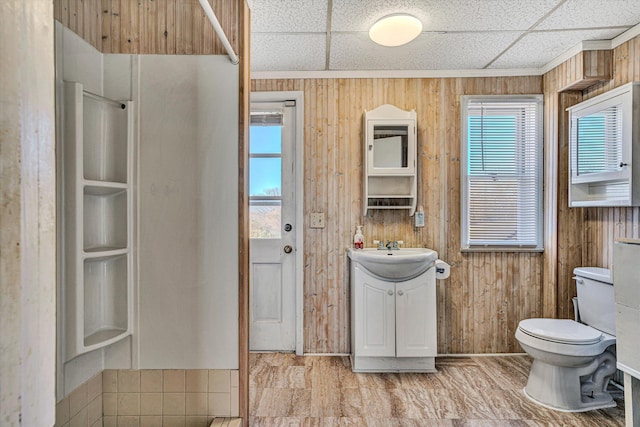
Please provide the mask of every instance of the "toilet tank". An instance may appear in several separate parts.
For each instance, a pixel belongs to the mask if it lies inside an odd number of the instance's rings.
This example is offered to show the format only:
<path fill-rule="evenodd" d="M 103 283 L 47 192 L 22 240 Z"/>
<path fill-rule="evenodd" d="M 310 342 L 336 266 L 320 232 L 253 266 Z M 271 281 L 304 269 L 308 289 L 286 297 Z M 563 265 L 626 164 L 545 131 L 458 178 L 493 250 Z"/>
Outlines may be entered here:
<path fill-rule="evenodd" d="M 615 301 L 614 290 L 611 275 L 611 270 L 597 267 L 579 267 L 574 269 L 576 283 L 578 302 L 578 309 L 581 322 L 601 331 L 615 336 Z"/>

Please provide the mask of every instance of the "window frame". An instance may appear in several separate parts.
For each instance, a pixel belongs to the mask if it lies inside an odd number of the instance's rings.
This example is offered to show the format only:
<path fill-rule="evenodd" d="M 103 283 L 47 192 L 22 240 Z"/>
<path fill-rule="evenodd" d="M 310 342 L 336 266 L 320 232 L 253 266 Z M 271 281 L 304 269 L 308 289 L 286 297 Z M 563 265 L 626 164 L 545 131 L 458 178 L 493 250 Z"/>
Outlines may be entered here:
<path fill-rule="evenodd" d="M 534 94 L 530 95 L 465 95 L 461 97 L 461 153 L 460 160 L 461 192 L 460 196 L 461 204 L 460 223 L 461 237 L 461 252 L 543 252 L 544 215 L 543 196 L 543 165 L 544 161 L 543 142 L 543 95 Z M 517 104 L 521 102 L 534 103 L 536 107 L 535 128 L 535 139 L 537 160 L 536 165 L 536 186 L 535 203 L 537 212 L 536 219 L 535 244 L 525 244 L 504 240 L 499 243 L 474 243 L 470 238 L 470 213 L 468 207 L 470 203 L 469 182 L 469 130 L 468 126 L 469 120 L 469 105 L 472 101 L 476 102 L 484 100 L 491 102 L 505 102 Z"/>
<path fill-rule="evenodd" d="M 284 139 L 288 136 L 284 133 L 284 120 L 286 106 L 282 103 L 273 103 L 264 103 L 260 104 L 260 108 L 253 108 L 250 114 L 249 127 L 249 132 L 251 135 L 251 127 L 258 126 L 276 126 L 281 128 L 281 143 L 279 152 L 252 152 L 251 142 L 249 145 L 248 151 L 249 171 L 249 181 L 251 176 L 251 159 L 280 159 L 280 195 L 251 195 L 251 183 L 249 182 L 248 193 L 248 208 L 250 212 L 252 207 L 260 207 L 279 206 L 282 210 L 284 195 L 282 191 L 283 169 L 284 165 L 282 164 Z M 284 222 L 281 209 L 280 214 L 280 223 L 279 230 L 280 234 L 267 237 L 258 237 L 252 235 L 253 230 L 251 226 L 249 228 L 249 235 L 250 239 L 282 239 L 282 225 Z M 261 122 L 253 123 L 253 119 L 258 116 L 265 117 Z M 250 223 L 251 222 L 253 213 L 249 212 Z M 269 118 L 279 116 L 278 120 L 271 119 Z"/>
<path fill-rule="evenodd" d="M 608 133 L 607 124 L 611 124 L 605 121 L 605 135 L 615 134 L 618 139 L 612 142 L 619 147 L 620 162 L 624 162 L 624 159 L 630 158 L 625 142 L 625 112 L 626 106 L 623 99 L 618 96 L 614 96 L 610 98 L 578 109 L 571 109 L 569 116 L 569 122 L 570 176 L 571 183 L 584 183 L 622 179 L 626 177 L 625 168 L 621 167 L 613 169 L 581 173 L 577 170 L 580 162 L 578 153 L 579 149 L 579 141 L 578 137 L 579 125 L 579 121 L 587 117 L 591 117 L 595 114 L 605 111 L 611 108 L 616 108 L 615 119 L 616 117 L 615 130 Z M 608 152 L 609 145 L 602 145 L 606 156 Z"/>

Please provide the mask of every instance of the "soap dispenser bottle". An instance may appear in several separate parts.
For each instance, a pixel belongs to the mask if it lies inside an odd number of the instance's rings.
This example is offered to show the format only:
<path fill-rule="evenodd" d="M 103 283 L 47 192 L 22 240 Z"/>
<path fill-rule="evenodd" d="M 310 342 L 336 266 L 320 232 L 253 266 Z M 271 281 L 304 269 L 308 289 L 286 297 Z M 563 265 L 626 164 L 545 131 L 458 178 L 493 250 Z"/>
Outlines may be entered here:
<path fill-rule="evenodd" d="M 425 226 L 424 211 L 422 206 L 420 204 L 417 209 L 414 215 L 415 225 L 416 228 Z"/>
<path fill-rule="evenodd" d="M 358 224 L 356 232 L 354 236 L 354 248 L 357 249 L 363 249 L 364 247 L 364 237 L 362 233 L 362 226 Z"/>

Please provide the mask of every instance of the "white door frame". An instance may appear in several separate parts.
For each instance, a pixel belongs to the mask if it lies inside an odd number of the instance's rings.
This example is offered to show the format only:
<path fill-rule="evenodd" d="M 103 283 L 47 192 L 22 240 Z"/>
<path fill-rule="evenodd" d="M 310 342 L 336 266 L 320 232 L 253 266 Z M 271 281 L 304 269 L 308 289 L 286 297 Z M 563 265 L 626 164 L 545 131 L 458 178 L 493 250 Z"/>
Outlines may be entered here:
<path fill-rule="evenodd" d="M 294 240 L 295 240 L 295 277 L 294 281 L 295 299 L 295 334 L 296 338 L 295 347 L 296 355 L 303 355 L 303 300 L 304 256 L 303 235 L 304 219 L 303 215 L 304 203 L 303 195 L 304 171 L 303 167 L 304 139 L 304 91 L 277 91 L 273 92 L 250 92 L 250 102 L 283 102 L 291 99 L 296 102 L 294 157 L 295 176 L 294 181 L 294 190 L 296 195 Z"/>

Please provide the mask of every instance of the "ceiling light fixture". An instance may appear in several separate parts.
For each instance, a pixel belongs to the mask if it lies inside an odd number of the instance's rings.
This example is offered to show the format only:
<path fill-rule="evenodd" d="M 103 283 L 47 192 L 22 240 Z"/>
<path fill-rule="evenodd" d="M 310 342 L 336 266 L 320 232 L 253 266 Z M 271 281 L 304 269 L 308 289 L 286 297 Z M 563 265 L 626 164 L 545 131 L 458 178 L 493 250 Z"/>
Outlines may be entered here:
<path fill-rule="evenodd" d="M 394 14 L 382 18 L 372 25 L 369 31 L 369 36 L 374 42 L 383 46 L 392 47 L 403 45 L 415 39 L 422 31 L 422 22 L 413 16 L 406 14 Z"/>

